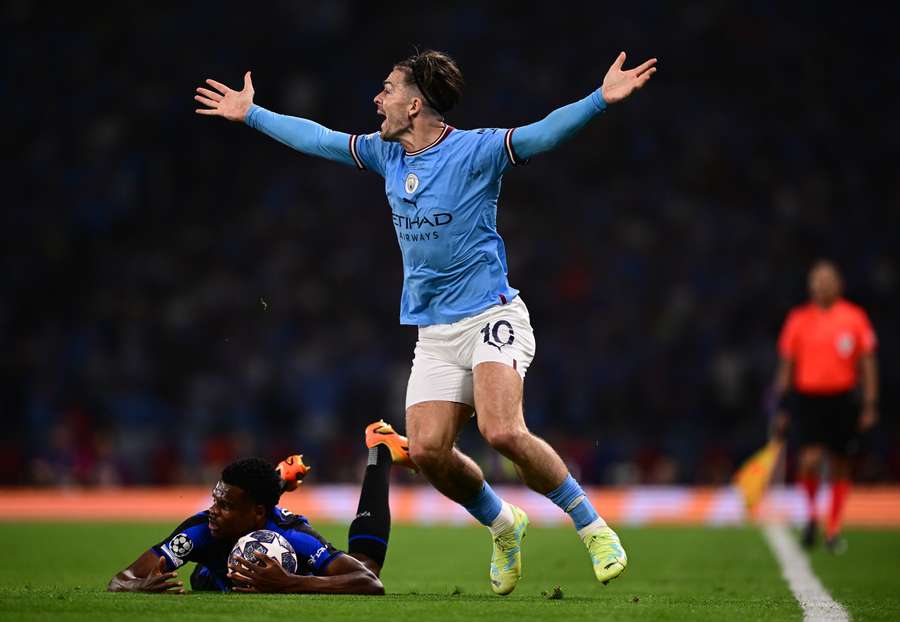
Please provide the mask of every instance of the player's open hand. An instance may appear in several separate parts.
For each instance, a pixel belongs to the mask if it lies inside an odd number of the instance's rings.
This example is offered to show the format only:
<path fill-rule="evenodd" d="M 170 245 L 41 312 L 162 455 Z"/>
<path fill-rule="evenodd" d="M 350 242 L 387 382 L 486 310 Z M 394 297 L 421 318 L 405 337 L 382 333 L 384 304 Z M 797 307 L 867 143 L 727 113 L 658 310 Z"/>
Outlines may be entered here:
<path fill-rule="evenodd" d="M 624 70 L 622 68 L 626 58 L 626 54 L 623 50 L 618 56 L 608 71 L 604 78 L 601 89 L 604 100 L 609 104 L 623 100 L 645 84 L 656 71 L 655 65 L 658 59 L 653 58 L 646 61 L 634 69 Z"/>
<path fill-rule="evenodd" d="M 183 583 L 177 580 L 177 572 L 166 572 L 166 558 L 160 557 L 158 562 L 147 576 L 137 581 L 134 591 L 149 592 L 184 593 Z"/>
<path fill-rule="evenodd" d="M 207 79 L 206 82 L 213 90 L 202 87 L 196 89 L 198 94 L 194 96 L 195 100 L 208 107 L 196 109 L 196 113 L 204 115 L 220 116 L 232 121 L 243 122 L 246 115 L 253 102 L 254 90 L 250 71 L 247 71 L 244 77 L 244 85 L 242 90 L 236 91 L 215 80 Z"/>
<path fill-rule="evenodd" d="M 229 565 L 228 576 L 234 583 L 233 591 L 248 593 L 272 593 L 285 591 L 291 580 L 291 574 L 286 571 L 278 561 L 264 555 L 256 550 L 254 554 L 258 560 L 258 564 L 249 562 L 239 557 L 235 558 L 234 563 Z"/>

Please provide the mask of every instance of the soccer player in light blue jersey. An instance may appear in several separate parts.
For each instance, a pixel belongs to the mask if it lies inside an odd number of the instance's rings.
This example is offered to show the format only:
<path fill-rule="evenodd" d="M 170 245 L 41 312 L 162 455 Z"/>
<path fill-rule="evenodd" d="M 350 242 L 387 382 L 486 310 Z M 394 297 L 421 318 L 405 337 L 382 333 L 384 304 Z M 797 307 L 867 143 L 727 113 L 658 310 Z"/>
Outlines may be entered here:
<path fill-rule="evenodd" d="M 336 132 L 309 120 L 276 114 L 253 103 L 254 93 L 250 71 L 245 74 L 243 90 L 236 91 L 212 79 L 197 90 L 196 100 L 205 106 L 196 112 L 242 122 L 299 151 L 381 174 L 405 268 L 400 308 L 400 323 L 419 327 L 406 401 L 406 419 L 411 457 L 435 488 L 460 504 L 491 531 L 494 547 L 489 576 L 493 592 L 504 595 L 513 591 L 521 575 L 521 547 L 529 520 L 523 511 L 497 497 L 477 465 L 453 446 L 463 426 L 476 411 L 478 428 L 489 444 L 514 463 L 525 485 L 546 496 L 568 514 L 588 550 L 597 579 L 604 584 L 623 573 L 628 560 L 617 535 L 598 514 L 555 450 L 527 430 L 522 407 L 524 377 L 536 351 L 528 311 L 518 291 L 508 283 L 506 252 L 495 222 L 502 175 L 510 168 L 555 147 L 578 132 L 588 122 L 647 83 L 656 70 L 653 58 L 633 69 L 623 70 L 626 54 L 620 52 L 597 89 L 584 98 L 556 110 L 538 122 L 517 128 L 461 130 L 446 123 L 445 116 L 459 100 L 464 79 L 455 62 L 444 53 L 428 50 L 395 64 L 374 101 L 377 113 L 384 117 L 379 132 L 361 135 Z"/>

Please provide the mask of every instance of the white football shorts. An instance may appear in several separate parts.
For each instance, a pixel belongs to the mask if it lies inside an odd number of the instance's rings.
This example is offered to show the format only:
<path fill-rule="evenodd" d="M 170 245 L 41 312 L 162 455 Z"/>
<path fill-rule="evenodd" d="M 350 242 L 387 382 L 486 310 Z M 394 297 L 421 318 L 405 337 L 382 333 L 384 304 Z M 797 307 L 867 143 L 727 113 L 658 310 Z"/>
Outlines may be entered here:
<path fill-rule="evenodd" d="M 439 324 L 419 328 L 410 377 L 407 388 L 406 407 L 425 401 L 449 401 L 467 404 L 474 407 L 473 370 L 481 362 L 499 362 L 510 366 L 518 372 L 523 380 L 535 353 L 536 345 L 527 307 L 520 297 L 516 297 L 511 303 L 494 306 L 474 316 L 449 324 Z"/>

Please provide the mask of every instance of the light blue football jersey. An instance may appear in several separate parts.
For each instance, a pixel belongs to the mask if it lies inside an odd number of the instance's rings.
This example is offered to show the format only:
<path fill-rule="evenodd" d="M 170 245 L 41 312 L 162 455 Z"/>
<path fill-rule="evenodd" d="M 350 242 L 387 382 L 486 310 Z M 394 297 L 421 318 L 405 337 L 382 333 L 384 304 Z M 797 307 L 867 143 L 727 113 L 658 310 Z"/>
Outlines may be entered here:
<path fill-rule="evenodd" d="M 555 110 L 540 121 L 510 130 L 491 129 L 459 130 L 447 125 L 432 145 L 408 154 L 399 143 L 382 141 L 380 134 L 354 135 L 337 132 L 306 119 L 278 114 L 251 104 L 245 118 L 246 124 L 301 152 L 374 171 L 382 175 L 404 264 L 404 276 L 400 317 L 401 323 L 420 326 L 451 323 L 477 314 L 494 305 L 510 303 L 519 292 L 508 284 L 505 246 L 496 229 L 497 204 L 503 172 L 519 162 L 519 155 L 528 158 L 555 148 L 608 107 L 599 88 L 584 98 Z"/>
<path fill-rule="evenodd" d="M 400 314 L 401 324 L 422 326 L 451 323 L 477 314 L 492 306 L 511 302 L 519 292 L 508 284 L 505 246 L 496 226 L 498 200 L 503 172 L 518 163 L 511 144 L 512 130 L 491 129 L 459 130 L 447 125 L 434 143 L 415 152 L 407 153 L 399 143 L 383 141 L 379 132 L 366 135 L 350 135 L 350 151 L 357 167 L 377 172 L 385 178 L 385 188 L 403 260 L 404 276 Z"/>

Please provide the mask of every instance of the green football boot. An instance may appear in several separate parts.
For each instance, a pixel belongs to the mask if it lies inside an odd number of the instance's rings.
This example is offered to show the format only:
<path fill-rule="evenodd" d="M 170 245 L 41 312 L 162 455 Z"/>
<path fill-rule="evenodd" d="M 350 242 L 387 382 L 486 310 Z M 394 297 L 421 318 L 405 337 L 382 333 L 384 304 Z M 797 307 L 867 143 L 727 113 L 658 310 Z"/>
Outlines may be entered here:
<path fill-rule="evenodd" d="M 589 552 L 597 580 L 605 585 L 623 573 L 627 565 L 627 556 L 616 533 L 609 527 L 605 526 L 590 534 L 583 536 L 582 539 Z"/>
<path fill-rule="evenodd" d="M 502 595 L 507 595 L 513 591 L 522 575 L 521 564 L 521 546 L 524 540 L 529 521 L 524 511 L 514 505 L 510 505 L 514 518 L 513 528 L 494 537 L 493 544 L 493 552 L 490 569 L 491 587 L 495 594 Z"/>

